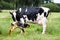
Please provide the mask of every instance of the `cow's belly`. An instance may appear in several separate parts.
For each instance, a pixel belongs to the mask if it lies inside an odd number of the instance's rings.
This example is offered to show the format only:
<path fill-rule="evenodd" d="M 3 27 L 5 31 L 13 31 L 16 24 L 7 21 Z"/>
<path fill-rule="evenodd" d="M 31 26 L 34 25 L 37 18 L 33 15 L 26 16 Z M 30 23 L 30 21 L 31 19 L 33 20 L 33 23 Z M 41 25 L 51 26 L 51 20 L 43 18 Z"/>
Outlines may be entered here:
<path fill-rule="evenodd" d="M 43 24 L 43 20 L 37 20 L 39 21 L 35 20 L 35 21 L 30 20 L 27 22 L 32 23 L 42 25 Z"/>
<path fill-rule="evenodd" d="M 37 23 L 37 21 L 36 20 L 32 21 L 34 20 L 28 20 L 27 18 L 26 22 L 29 23 Z"/>
<path fill-rule="evenodd" d="M 45 23 L 47 23 L 47 21 L 46 17 L 40 18 L 42 17 L 38 18 L 37 19 L 39 20 L 34 20 L 34 22 L 31 18 L 30 21 L 27 17 L 26 20 L 26 22 L 34 23 L 41 24 L 41 25 Z"/>

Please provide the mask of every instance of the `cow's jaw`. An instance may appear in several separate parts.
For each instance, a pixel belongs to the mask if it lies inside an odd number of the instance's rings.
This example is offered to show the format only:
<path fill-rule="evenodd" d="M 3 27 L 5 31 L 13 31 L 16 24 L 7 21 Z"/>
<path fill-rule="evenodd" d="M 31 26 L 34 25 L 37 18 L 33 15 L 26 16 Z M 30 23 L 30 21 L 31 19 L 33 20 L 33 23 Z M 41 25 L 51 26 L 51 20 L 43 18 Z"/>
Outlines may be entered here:
<path fill-rule="evenodd" d="M 20 21 L 23 25 L 25 23 L 23 18 L 20 18 Z"/>

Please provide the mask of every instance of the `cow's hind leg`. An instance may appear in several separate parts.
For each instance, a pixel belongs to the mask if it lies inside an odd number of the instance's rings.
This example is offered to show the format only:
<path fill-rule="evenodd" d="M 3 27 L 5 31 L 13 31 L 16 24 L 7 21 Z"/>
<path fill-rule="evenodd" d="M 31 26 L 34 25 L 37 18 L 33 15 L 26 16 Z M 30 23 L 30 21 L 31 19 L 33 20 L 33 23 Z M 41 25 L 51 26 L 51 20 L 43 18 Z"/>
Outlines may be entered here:
<path fill-rule="evenodd" d="M 46 30 L 46 24 L 44 24 L 46 23 L 42 24 L 43 28 L 42 34 L 45 34 Z"/>
<path fill-rule="evenodd" d="M 47 20 L 45 17 L 42 22 L 43 29 L 42 34 L 45 34 L 46 30 Z"/>

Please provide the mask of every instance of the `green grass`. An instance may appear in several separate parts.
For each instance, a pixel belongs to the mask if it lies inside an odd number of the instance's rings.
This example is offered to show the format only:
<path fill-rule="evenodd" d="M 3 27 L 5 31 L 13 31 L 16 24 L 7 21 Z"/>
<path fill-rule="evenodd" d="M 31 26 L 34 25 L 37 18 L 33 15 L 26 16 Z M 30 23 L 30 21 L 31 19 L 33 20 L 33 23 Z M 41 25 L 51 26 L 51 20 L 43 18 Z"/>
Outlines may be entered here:
<path fill-rule="evenodd" d="M 26 28 L 25 30 L 25 34 L 24 32 L 23 34 L 18 32 L 20 32 L 20 29 L 19 28 L 15 29 L 12 33 L 12 35 L 8 35 L 9 30 L 11 25 L 10 26 L 11 22 L 13 22 L 11 17 L 9 13 L 9 11 L 5 10 L 7 11 L 2 11 L 4 12 L 0 13 L 0 40 L 60 40 L 60 13 L 52 12 L 50 16 L 49 14 L 48 20 L 47 29 L 46 30 L 46 34 L 43 35 L 41 34 L 42 30 L 42 26 L 40 26 L 37 24 L 31 24 L 30 22 L 31 27 L 30 25 L 30 28 Z"/>

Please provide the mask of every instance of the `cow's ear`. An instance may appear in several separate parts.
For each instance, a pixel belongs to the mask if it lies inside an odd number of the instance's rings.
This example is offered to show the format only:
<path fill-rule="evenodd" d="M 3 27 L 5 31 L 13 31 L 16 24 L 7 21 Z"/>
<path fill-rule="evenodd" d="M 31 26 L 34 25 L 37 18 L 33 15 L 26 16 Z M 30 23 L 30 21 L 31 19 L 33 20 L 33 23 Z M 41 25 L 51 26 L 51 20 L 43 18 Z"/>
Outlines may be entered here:
<path fill-rule="evenodd" d="M 12 12 L 8 12 L 11 14 L 12 16 Z"/>

